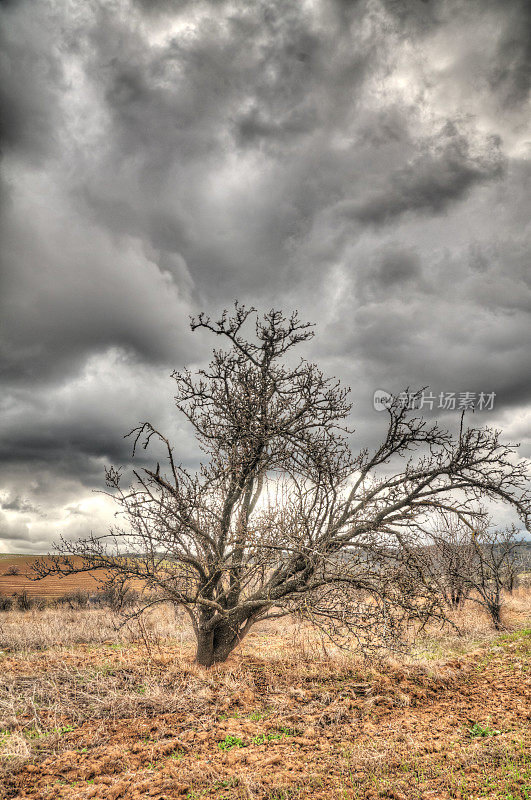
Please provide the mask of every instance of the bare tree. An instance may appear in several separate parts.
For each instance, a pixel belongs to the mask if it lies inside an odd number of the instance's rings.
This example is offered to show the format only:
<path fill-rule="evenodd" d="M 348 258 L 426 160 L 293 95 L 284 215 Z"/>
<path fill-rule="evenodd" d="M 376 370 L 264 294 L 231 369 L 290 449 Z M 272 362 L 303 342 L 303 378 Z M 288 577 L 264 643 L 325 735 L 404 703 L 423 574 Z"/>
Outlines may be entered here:
<path fill-rule="evenodd" d="M 465 577 L 471 590 L 470 599 L 487 610 L 491 617 L 494 627 L 498 630 L 502 627 L 501 616 L 503 600 L 503 591 L 512 591 L 517 571 L 517 566 L 521 541 L 518 537 L 518 531 L 514 526 L 501 530 L 494 529 L 486 522 L 479 530 L 471 530 L 469 539 L 474 550 L 474 569 Z"/>
<path fill-rule="evenodd" d="M 514 526 L 501 531 L 494 528 L 486 512 L 481 510 L 465 519 L 459 514 L 442 511 L 437 514 L 430 527 L 424 529 L 426 544 L 419 549 L 418 557 L 422 560 L 434 588 L 439 591 L 447 605 L 456 610 L 467 599 L 480 605 L 488 611 L 497 630 L 501 625 L 501 614 L 504 591 L 511 593 L 517 584 L 519 572 L 524 567 L 520 552 L 523 542 L 518 536 L 518 531 Z"/>
<path fill-rule="evenodd" d="M 421 549 L 421 553 L 434 585 L 440 593 L 446 605 L 453 609 L 459 608 L 467 598 L 471 588 L 470 580 L 477 566 L 477 558 L 476 549 L 472 540 L 470 527 L 463 523 L 457 514 L 441 511 L 433 516 L 430 528 L 425 531 L 426 537 L 426 542 Z"/>
<path fill-rule="evenodd" d="M 435 423 L 414 416 L 396 399 L 389 404 L 388 429 L 378 449 L 352 455 L 346 421 L 351 408 L 347 391 L 334 379 L 325 378 L 315 364 L 291 358 L 293 349 L 314 336 L 310 325 L 301 323 L 296 312 L 287 318 L 274 309 L 257 318 L 254 311 L 236 303 L 233 315 L 225 311 L 217 322 L 201 314 L 192 321 L 192 329 L 207 331 L 230 345 L 227 350 L 214 350 L 210 365 L 193 376 L 188 370 L 172 373 L 177 386 L 176 405 L 194 430 L 205 459 L 196 473 L 181 466 L 168 439 L 147 421 L 133 431 L 135 447 L 158 440 L 166 452 L 166 466 L 135 470 L 133 484 L 124 489 L 119 471 L 110 467 L 106 480 L 128 524 L 73 544 L 61 542 L 57 557 L 39 562 L 37 576 L 104 568 L 109 581 L 139 579 L 150 593 L 151 603 L 169 599 L 188 613 L 197 641 L 197 662 L 206 666 L 226 659 L 255 623 L 295 612 L 338 632 L 373 630 L 377 620 L 385 635 L 404 620 L 434 613 L 434 594 L 416 552 L 419 525 L 438 508 L 467 516 L 470 502 L 486 497 L 512 504 L 527 524 L 530 509 L 525 463 L 516 459 L 513 447 L 502 444 L 498 432 L 487 428 L 462 430 L 455 437 Z M 254 333 L 243 334 L 254 318 Z"/>

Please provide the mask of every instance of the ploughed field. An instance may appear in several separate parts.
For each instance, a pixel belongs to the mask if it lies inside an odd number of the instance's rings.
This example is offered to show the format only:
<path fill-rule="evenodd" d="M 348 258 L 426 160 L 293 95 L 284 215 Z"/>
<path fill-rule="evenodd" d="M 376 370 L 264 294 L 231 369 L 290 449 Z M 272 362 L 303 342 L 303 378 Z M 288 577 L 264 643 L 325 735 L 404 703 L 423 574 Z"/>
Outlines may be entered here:
<path fill-rule="evenodd" d="M 0 596 L 8 596 L 26 594 L 31 597 L 58 598 L 77 591 L 96 592 L 102 587 L 100 581 L 104 578 L 104 570 L 99 570 L 61 578 L 50 576 L 37 581 L 31 580 L 32 574 L 32 567 L 36 560 L 43 556 L 29 555 L 0 555 Z M 74 562 L 80 562 L 81 558 L 74 558 Z"/>
<path fill-rule="evenodd" d="M 30 800 L 141 800 L 207 799 L 228 800 L 346 800 L 388 798 L 403 800 L 493 799 L 529 800 L 531 793 L 531 593 L 522 588 L 506 599 L 503 635 L 492 631 L 488 620 L 470 604 L 456 617 L 461 633 L 435 629 L 417 639 L 410 654 L 368 663 L 354 653 L 334 651 L 313 633 L 285 620 L 255 628 L 226 663 L 207 670 L 193 664 L 193 642 L 188 625 L 168 607 L 155 607 L 144 620 L 121 627 L 109 609 L 55 607 L 0 613 L 0 797 Z"/>

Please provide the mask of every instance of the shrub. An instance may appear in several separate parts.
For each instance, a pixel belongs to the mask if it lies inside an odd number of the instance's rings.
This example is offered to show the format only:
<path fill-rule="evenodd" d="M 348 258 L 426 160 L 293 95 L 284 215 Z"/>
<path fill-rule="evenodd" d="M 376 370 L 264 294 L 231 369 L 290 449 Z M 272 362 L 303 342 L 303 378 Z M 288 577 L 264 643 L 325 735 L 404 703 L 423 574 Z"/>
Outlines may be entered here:
<path fill-rule="evenodd" d="M 30 597 L 25 590 L 20 594 L 20 595 L 16 593 L 13 595 L 13 599 L 16 606 L 20 611 L 29 611 L 34 605 L 34 598 Z"/>
<path fill-rule="evenodd" d="M 111 586 L 90 596 L 90 604 L 99 607 L 108 607 L 117 612 L 133 605 L 139 600 L 140 593 L 136 590 L 120 584 Z"/>
<path fill-rule="evenodd" d="M 81 589 L 77 589 L 62 596 L 58 601 L 60 604 L 67 605 L 72 609 L 83 609 L 88 607 L 90 597 L 87 591 Z"/>
<path fill-rule="evenodd" d="M 7 612 L 12 610 L 14 602 L 12 597 L 4 596 L 0 596 L 0 612 Z"/>

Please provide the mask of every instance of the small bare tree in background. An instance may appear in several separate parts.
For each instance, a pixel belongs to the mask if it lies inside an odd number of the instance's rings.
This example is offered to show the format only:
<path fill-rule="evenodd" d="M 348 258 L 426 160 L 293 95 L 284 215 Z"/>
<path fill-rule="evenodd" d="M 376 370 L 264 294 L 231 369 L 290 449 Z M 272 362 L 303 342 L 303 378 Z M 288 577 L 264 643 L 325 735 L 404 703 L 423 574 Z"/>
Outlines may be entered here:
<path fill-rule="evenodd" d="M 467 581 L 471 591 L 470 599 L 487 610 L 491 617 L 494 627 L 498 630 L 502 627 L 501 616 L 504 590 L 509 592 L 513 590 L 518 572 L 519 551 L 522 541 L 515 526 L 501 530 L 493 529 L 486 524 L 481 529 L 470 532 L 470 540 L 474 550 L 473 570 L 467 575 Z"/>
<path fill-rule="evenodd" d="M 502 530 L 496 529 L 484 511 L 478 510 L 477 515 L 464 518 L 458 514 L 441 511 L 437 513 L 430 529 L 424 530 L 427 545 L 420 549 L 419 557 L 423 560 L 433 586 L 440 592 L 446 604 L 456 610 L 467 599 L 483 607 L 489 614 L 496 629 L 501 628 L 501 615 L 503 600 L 503 592 L 512 592 L 518 580 L 519 570 L 525 568 L 520 553 L 523 541 L 515 526 Z"/>
<path fill-rule="evenodd" d="M 136 447 L 158 440 L 166 451 L 166 465 L 134 471 L 133 485 L 123 488 L 119 470 L 109 468 L 106 480 L 128 524 L 74 543 L 61 542 L 58 556 L 39 562 L 37 576 L 104 568 L 110 583 L 119 579 L 140 580 L 155 602 L 170 600 L 188 613 L 197 641 L 196 661 L 205 666 L 225 660 L 255 623 L 296 612 L 330 632 L 384 640 L 413 618 L 424 620 L 437 611 L 438 599 L 418 557 L 418 525 L 438 508 L 468 516 L 471 502 L 487 497 L 512 504 L 527 524 L 530 510 L 526 466 L 499 437 L 498 431 L 468 428 L 455 437 L 435 423 L 415 416 L 396 400 L 389 404 L 387 430 L 379 447 L 353 455 L 345 422 L 351 409 L 347 392 L 335 379 L 325 378 L 315 364 L 291 358 L 292 351 L 314 336 L 310 325 L 274 309 L 257 318 L 254 311 L 236 303 L 233 315 L 224 312 L 217 322 L 203 315 L 192 321 L 192 329 L 206 331 L 229 346 L 215 351 L 209 366 L 193 375 L 187 370 L 174 373 L 177 407 L 191 425 L 206 459 L 196 472 L 183 467 L 167 437 L 146 421 L 133 432 Z"/>
<path fill-rule="evenodd" d="M 427 532 L 425 556 L 428 562 L 430 573 L 447 606 L 453 609 L 458 609 L 467 598 L 471 590 L 471 580 L 476 567 L 476 549 L 472 540 L 470 528 L 462 522 L 456 514 L 442 511 L 435 515 L 432 521 L 433 527 Z"/>

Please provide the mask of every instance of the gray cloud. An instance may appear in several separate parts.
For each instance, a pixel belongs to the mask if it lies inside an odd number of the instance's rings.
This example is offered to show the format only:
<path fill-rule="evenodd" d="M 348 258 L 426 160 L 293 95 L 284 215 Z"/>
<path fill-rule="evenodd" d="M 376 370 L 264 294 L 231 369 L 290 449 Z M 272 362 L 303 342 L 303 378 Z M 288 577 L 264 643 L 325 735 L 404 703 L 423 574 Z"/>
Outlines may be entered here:
<path fill-rule="evenodd" d="M 489 143 L 489 147 L 484 154 L 472 156 L 469 151 L 469 144 L 466 138 L 458 132 L 452 123 L 447 123 L 442 132 L 427 148 L 419 147 L 420 153 L 412 162 L 389 175 L 388 184 L 373 196 L 359 202 L 347 203 L 342 210 L 362 223 L 376 224 L 389 222 L 393 218 L 409 211 L 435 213 L 445 210 L 449 203 L 461 199 L 475 184 L 500 177 L 503 164 L 498 141 L 493 138 Z"/>
<path fill-rule="evenodd" d="M 73 536 L 89 524 L 105 525 L 111 511 L 91 494 L 103 486 L 103 466 L 111 461 L 128 464 L 130 443 L 122 437 L 140 419 L 153 419 L 174 436 L 181 459 L 192 466 L 199 456 L 191 435 L 173 414 L 170 369 L 203 361 L 212 342 L 188 331 L 188 314 L 198 309 L 218 310 L 238 297 L 257 306 L 296 307 L 319 327 L 307 355 L 352 385 L 358 444 L 374 444 L 384 421 L 371 410 L 374 388 L 432 385 L 438 391 L 496 391 L 496 409 L 488 420 L 502 424 L 531 450 L 528 409 L 530 400 L 529 149 L 527 98 L 529 87 L 529 9 L 524 0 L 389 0 L 300 4 L 285 0 L 250 3 L 119 0 L 115 3 L 22 0 L 3 4 L 3 221 L 0 462 L 3 546 L 39 551 L 60 531 Z"/>
<path fill-rule="evenodd" d="M 2 508 L 5 510 L 26 513 L 38 512 L 38 508 L 33 505 L 23 498 L 19 496 L 14 497 L 9 499 L 2 502 Z"/>
<path fill-rule="evenodd" d="M 509 5 L 508 10 L 513 24 L 508 27 L 498 44 L 493 65 L 488 74 L 489 83 L 499 96 L 504 107 L 518 105 L 528 100 L 531 81 L 531 10 L 528 3 Z"/>
<path fill-rule="evenodd" d="M 17 543 L 21 541 L 30 541 L 30 535 L 28 525 L 21 520 L 16 520 L 12 521 L 8 520 L 5 514 L 0 511 L 0 541 L 8 541 L 13 543 Z"/>
<path fill-rule="evenodd" d="M 16 3 L 7 3 L 3 26 L 0 30 L 0 45 L 7 68 L 3 71 L 0 93 L 2 112 L 0 127 L 0 139 L 2 146 L 15 151 L 35 164 L 54 151 L 56 145 L 53 116 L 57 113 L 61 92 L 64 87 L 64 77 L 58 52 L 49 46 L 53 23 L 53 14 L 47 19 L 44 29 L 38 15 L 32 15 L 28 6 L 21 3 L 17 14 L 15 10 Z"/>

